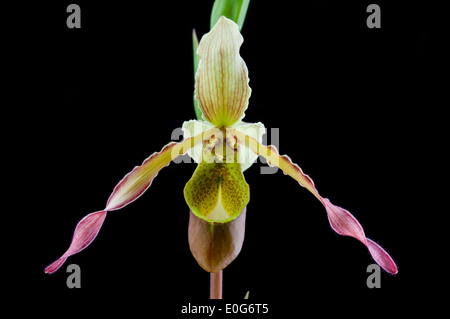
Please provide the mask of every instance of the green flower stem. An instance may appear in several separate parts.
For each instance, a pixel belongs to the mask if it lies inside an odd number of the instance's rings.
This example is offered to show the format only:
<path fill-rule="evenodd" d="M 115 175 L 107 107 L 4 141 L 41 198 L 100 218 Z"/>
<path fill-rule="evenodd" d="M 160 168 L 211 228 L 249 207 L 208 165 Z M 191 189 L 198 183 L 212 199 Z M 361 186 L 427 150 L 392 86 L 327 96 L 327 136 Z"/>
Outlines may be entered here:
<path fill-rule="evenodd" d="M 210 299 L 222 299 L 222 288 L 223 276 L 223 272 L 221 269 L 221 271 L 214 273 L 210 273 Z"/>

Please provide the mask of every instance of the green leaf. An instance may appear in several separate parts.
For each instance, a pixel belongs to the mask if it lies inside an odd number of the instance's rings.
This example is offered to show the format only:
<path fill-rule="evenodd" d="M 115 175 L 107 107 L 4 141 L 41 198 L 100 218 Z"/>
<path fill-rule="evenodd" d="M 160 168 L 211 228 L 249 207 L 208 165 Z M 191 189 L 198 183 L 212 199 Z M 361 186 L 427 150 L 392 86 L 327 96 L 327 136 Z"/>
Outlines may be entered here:
<path fill-rule="evenodd" d="M 199 43 L 195 30 L 194 28 L 193 31 L 192 35 L 193 53 L 193 57 L 194 73 L 194 77 L 195 77 L 197 70 L 200 58 L 198 54 L 197 55 L 197 50 Z M 202 118 L 202 113 L 198 105 L 198 101 L 197 101 L 194 96 L 193 100 L 195 113 L 198 120 L 200 121 L 204 120 Z"/>
<path fill-rule="evenodd" d="M 212 29 L 222 15 L 232 20 L 238 24 L 240 31 L 243 25 L 249 4 L 251 0 L 216 0 L 214 3 L 211 14 L 211 21 L 210 28 Z"/>
<path fill-rule="evenodd" d="M 245 299 L 249 299 L 249 292 L 248 290 L 244 298 Z"/>

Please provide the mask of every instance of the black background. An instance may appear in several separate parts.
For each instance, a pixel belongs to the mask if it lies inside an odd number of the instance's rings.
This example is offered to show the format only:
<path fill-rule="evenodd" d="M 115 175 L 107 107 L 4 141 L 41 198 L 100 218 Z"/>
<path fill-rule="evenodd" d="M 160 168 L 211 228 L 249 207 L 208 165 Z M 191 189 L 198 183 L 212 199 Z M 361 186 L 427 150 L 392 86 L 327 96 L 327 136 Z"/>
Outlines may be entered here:
<path fill-rule="evenodd" d="M 267 128 L 280 128 L 280 153 L 287 154 L 313 179 L 321 195 L 352 212 L 364 227 L 367 236 L 382 245 L 396 261 L 400 272 L 395 276 L 382 272 L 381 289 L 368 289 L 366 267 L 373 262 L 365 246 L 353 238 L 339 236 L 331 230 L 322 204 L 296 182 L 280 172 L 272 175 L 260 175 L 260 161 L 244 173 L 251 190 L 244 245 L 238 258 L 224 270 L 224 299 L 241 302 L 248 290 L 252 302 L 267 303 L 273 317 L 303 313 L 360 315 L 402 312 L 424 306 L 423 296 L 431 291 L 438 269 L 433 247 L 426 239 L 438 240 L 427 233 L 433 225 L 428 216 L 433 213 L 423 191 L 428 182 L 421 168 L 422 155 L 435 147 L 429 135 L 436 117 L 426 84 L 432 81 L 434 8 L 412 3 L 404 4 L 376 1 L 382 12 L 381 30 L 366 27 L 368 1 L 322 1 L 305 3 L 252 1 L 242 32 L 245 41 L 240 51 L 248 67 L 252 93 L 244 121 L 264 123 Z M 81 29 L 66 28 L 68 0 L 18 8 L 19 18 L 10 29 L 20 29 L 21 37 L 14 37 L 19 94 L 15 100 L 24 138 L 18 171 L 28 178 L 19 178 L 22 196 L 16 202 L 24 211 L 23 226 L 15 237 L 21 259 L 13 273 L 16 300 L 33 300 L 33 310 L 51 315 L 56 306 L 75 313 L 123 310 L 152 316 L 165 310 L 168 317 L 180 317 L 181 304 L 209 304 L 209 274 L 200 268 L 190 253 L 187 238 L 188 210 L 182 190 L 195 169 L 195 164 L 173 164 L 161 171 L 148 191 L 138 200 L 120 211 L 110 212 L 96 240 L 85 250 L 69 259 L 55 275 L 45 275 L 43 269 L 67 249 L 76 223 L 88 213 L 103 209 L 114 186 L 127 172 L 170 141 L 172 131 L 195 116 L 192 104 L 193 81 L 191 32 L 194 27 L 199 37 L 208 31 L 212 1 L 122 3 L 77 1 L 81 8 Z M 66 267 L 73 262 L 81 267 L 81 289 L 68 289 Z"/>

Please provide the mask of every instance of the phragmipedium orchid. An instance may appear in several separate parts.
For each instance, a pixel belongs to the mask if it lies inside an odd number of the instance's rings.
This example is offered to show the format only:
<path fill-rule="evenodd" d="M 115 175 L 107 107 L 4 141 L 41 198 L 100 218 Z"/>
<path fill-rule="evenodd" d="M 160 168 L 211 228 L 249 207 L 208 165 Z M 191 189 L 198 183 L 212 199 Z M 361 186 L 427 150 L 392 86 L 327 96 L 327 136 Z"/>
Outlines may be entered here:
<path fill-rule="evenodd" d="M 363 229 L 355 217 L 346 210 L 335 205 L 319 194 L 311 178 L 307 175 L 286 155 L 280 156 L 275 147 L 262 145 L 262 139 L 265 129 L 262 123 L 251 124 L 243 122 L 244 112 L 247 108 L 251 92 L 247 67 L 239 53 L 243 39 L 235 22 L 222 16 L 209 33 L 205 34 L 200 41 L 197 52 L 200 58 L 200 62 L 196 75 L 195 96 L 204 121 L 191 120 L 183 124 L 184 140 L 178 143 L 172 142 L 167 145 L 159 152 L 154 153 L 122 179 L 114 189 L 104 209 L 90 214 L 83 218 L 76 227 L 70 247 L 62 256 L 44 270 L 48 273 L 53 273 L 63 264 L 68 257 L 79 252 L 90 244 L 96 237 L 108 212 L 120 209 L 131 203 L 143 194 L 160 171 L 178 156 L 188 153 L 198 165 L 193 175 L 184 188 L 185 199 L 190 209 L 190 217 L 188 234 L 191 251 L 201 267 L 212 273 L 219 272 L 235 259 L 241 249 L 244 237 L 246 208 L 250 199 L 248 186 L 242 173 L 260 156 L 264 157 L 271 166 L 276 166 L 313 194 L 324 206 L 332 229 L 340 235 L 351 236 L 362 242 L 368 249 L 373 258 L 383 269 L 392 274 L 398 273 L 396 265 L 387 252 L 376 243 L 366 237 Z"/>

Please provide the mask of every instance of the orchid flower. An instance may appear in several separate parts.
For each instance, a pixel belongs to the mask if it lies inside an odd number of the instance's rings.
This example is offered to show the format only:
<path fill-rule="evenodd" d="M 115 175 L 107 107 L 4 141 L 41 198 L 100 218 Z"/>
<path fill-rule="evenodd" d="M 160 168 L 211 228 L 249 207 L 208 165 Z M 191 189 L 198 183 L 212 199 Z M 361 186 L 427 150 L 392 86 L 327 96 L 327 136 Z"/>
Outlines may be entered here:
<path fill-rule="evenodd" d="M 195 98 L 202 113 L 203 121 L 191 120 L 183 124 L 184 140 L 178 143 L 172 142 L 168 144 L 159 152 L 154 153 L 124 177 L 113 190 L 104 209 L 90 214 L 83 218 L 76 227 L 70 247 L 64 254 L 45 269 L 45 273 L 53 273 L 63 264 L 68 257 L 79 252 L 88 246 L 96 237 L 108 213 L 123 208 L 141 196 L 149 187 L 159 171 L 168 165 L 174 158 L 187 153 L 198 165 L 193 175 L 184 188 L 185 199 L 190 209 L 190 215 L 188 235 L 191 251 L 201 267 L 212 273 L 220 271 L 236 258 L 242 246 L 244 236 L 246 208 L 249 201 L 249 188 L 242 173 L 260 156 L 264 157 L 271 166 L 277 166 L 315 196 L 324 206 L 332 229 L 339 234 L 356 238 L 366 246 L 374 260 L 390 274 L 398 273 L 396 265 L 388 253 L 375 242 L 367 238 L 362 227 L 353 215 L 346 210 L 335 205 L 319 194 L 311 178 L 307 175 L 286 155 L 280 156 L 275 147 L 262 145 L 262 139 L 265 129 L 262 123 L 249 124 L 242 121 L 251 92 L 246 64 L 238 53 L 243 40 L 236 23 L 222 16 L 211 30 L 201 38 L 197 52 L 201 60 L 196 75 Z"/>

